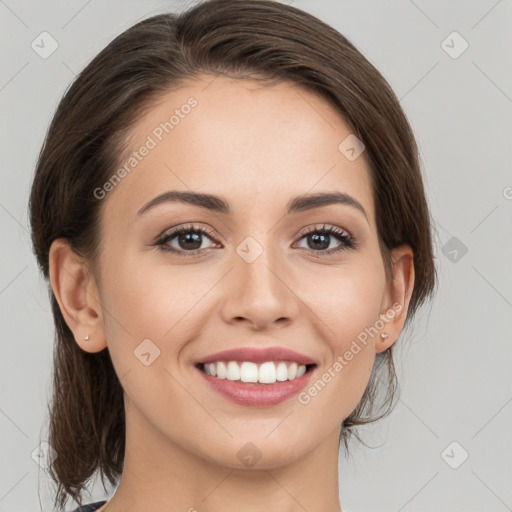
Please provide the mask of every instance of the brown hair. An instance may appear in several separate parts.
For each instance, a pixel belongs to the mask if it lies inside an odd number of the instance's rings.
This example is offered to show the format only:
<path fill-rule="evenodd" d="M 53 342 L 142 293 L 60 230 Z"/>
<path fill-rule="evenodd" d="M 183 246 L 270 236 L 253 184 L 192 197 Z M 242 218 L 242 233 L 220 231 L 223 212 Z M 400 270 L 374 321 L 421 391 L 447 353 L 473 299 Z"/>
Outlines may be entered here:
<path fill-rule="evenodd" d="M 339 32 L 306 12 L 271 0 L 208 0 L 180 14 L 161 14 L 141 21 L 118 36 L 92 60 L 78 76 L 59 103 L 39 156 L 29 202 L 33 247 L 44 278 L 49 279 L 49 249 L 55 238 L 68 238 L 74 251 L 88 260 L 92 269 L 98 270 L 100 202 L 92 192 L 106 182 L 119 162 L 131 128 L 155 100 L 201 73 L 292 82 L 326 99 L 344 118 L 365 146 L 364 157 L 370 169 L 379 241 L 388 279 L 391 275 L 390 250 L 402 244 L 409 244 L 414 251 L 415 281 L 406 321 L 407 326 L 418 308 L 434 291 L 436 280 L 431 231 L 432 225 L 425 195 L 415 139 L 397 98 L 384 78 L 362 54 Z M 49 444 L 59 455 L 50 468 L 50 476 L 58 485 L 55 503 L 63 508 L 69 496 L 79 503 L 87 481 L 98 469 L 114 485 L 122 472 L 125 446 L 125 425 L 123 391 L 107 350 L 92 354 L 81 350 L 64 320 L 50 285 L 49 292 L 56 329 L 52 403 L 50 409 Z M 392 410 L 398 389 L 391 348 L 377 356 L 371 377 L 360 403 L 344 422 L 340 437 L 348 450 L 347 441 L 356 426 L 382 418 Z M 379 402 L 376 398 L 381 391 L 385 398 Z"/>

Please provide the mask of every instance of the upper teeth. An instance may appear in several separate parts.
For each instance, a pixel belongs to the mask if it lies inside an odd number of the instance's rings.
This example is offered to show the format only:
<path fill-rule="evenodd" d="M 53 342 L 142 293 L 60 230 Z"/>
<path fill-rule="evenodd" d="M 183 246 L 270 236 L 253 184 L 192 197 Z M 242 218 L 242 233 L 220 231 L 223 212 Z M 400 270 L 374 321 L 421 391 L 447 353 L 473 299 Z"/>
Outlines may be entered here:
<path fill-rule="evenodd" d="M 208 374 L 221 379 L 226 379 L 234 381 L 240 380 L 245 382 L 274 383 L 280 381 L 293 380 L 303 375 L 306 371 L 306 365 L 299 365 L 295 362 L 266 362 L 260 365 L 253 362 L 243 362 L 240 364 L 235 361 L 226 362 L 204 363 L 204 371 Z"/>

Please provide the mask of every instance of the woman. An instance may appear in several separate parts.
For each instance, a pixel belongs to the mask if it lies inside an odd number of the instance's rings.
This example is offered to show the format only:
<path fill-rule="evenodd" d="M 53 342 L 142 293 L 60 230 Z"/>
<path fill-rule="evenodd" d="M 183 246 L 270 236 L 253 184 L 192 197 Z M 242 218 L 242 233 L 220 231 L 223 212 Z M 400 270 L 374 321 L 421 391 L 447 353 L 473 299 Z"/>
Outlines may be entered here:
<path fill-rule="evenodd" d="M 296 8 L 265 0 L 210 0 L 179 15 L 163 14 L 144 20 L 117 37 L 81 73 L 60 102 L 40 155 L 30 197 L 32 240 L 42 273 L 48 280 L 57 333 L 49 443 L 58 455 L 49 470 L 58 487 L 55 503 L 61 511 L 70 496 L 81 505 L 86 482 L 97 471 L 118 487 L 112 499 L 86 505 L 76 511 L 202 510 L 287 511 L 341 510 L 338 488 L 338 450 L 342 440 L 345 448 L 357 426 L 389 415 L 397 396 L 392 347 L 417 310 L 433 293 L 436 281 L 430 221 L 414 137 L 398 100 L 382 76 L 346 38 L 316 18 Z"/>

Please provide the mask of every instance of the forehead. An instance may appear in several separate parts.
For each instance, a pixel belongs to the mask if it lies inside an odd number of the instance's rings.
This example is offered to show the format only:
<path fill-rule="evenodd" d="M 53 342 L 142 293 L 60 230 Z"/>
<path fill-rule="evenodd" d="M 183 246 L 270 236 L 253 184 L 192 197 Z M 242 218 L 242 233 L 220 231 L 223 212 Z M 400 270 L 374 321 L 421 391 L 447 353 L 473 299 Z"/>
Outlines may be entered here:
<path fill-rule="evenodd" d="M 128 170 L 120 183 L 108 194 L 106 207 L 116 211 L 126 218 L 132 217 L 145 201 L 167 190 L 194 190 L 226 197 L 235 211 L 246 209 L 248 204 L 255 208 L 260 201 L 267 210 L 274 206 L 284 208 L 290 197 L 321 191 L 335 190 L 355 196 L 364 206 L 369 218 L 373 220 L 373 202 L 368 171 L 364 156 L 350 161 L 338 146 L 352 134 L 351 128 L 339 113 L 324 99 L 290 82 L 266 86 L 260 82 L 202 75 L 178 89 L 161 96 L 130 131 L 128 149 L 118 166 Z"/>

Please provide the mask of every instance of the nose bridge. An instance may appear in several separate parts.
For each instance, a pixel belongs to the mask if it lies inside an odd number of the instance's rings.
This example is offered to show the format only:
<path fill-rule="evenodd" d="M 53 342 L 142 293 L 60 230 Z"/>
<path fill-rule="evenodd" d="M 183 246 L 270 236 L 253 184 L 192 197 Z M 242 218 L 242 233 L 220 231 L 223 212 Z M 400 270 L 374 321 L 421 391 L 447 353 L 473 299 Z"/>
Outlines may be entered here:
<path fill-rule="evenodd" d="M 246 238 L 238 247 L 236 251 L 240 261 L 236 264 L 241 276 L 246 282 L 247 289 L 269 288 L 268 292 L 276 293 L 276 269 L 280 266 L 278 262 L 277 251 L 271 247 L 271 236 L 260 237 L 257 239 L 251 236 Z"/>
<path fill-rule="evenodd" d="M 231 283 L 225 305 L 226 320 L 231 322 L 235 319 L 245 318 L 261 328 L 283 318 L 291 319 L 296 314 L 295 297 L 286 284 L 286 264 L 271 234 L 261 234 L 254 236 L 247 236 L 236 248 L 234 254 L 233 271 L 231 275 Z"/>

